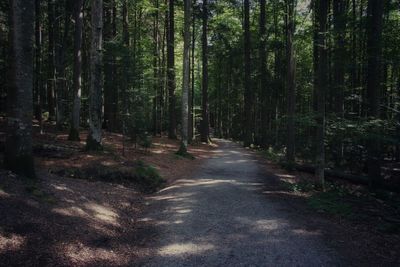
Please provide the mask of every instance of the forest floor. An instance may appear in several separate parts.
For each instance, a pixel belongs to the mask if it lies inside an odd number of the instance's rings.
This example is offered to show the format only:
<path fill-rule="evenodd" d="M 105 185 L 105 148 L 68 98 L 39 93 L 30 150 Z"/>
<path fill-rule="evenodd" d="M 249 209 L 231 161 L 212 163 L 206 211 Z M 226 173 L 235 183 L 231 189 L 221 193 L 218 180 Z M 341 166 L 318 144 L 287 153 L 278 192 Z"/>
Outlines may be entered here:
<path fill-rule="evenodd" d="M 104 152 L 90 153 L 84 151 L 84 142 L 68 142 L 66 133 L 60 133 L 49 127 L 43 135 L 35 131 L 34 146 L 38 178 L 37 182 L 30 182 L 0 168 L 0 266 L 139 266 L 147 264 L 151 266 L 192 265 L 244 265 L 248 264 L 299 265 L 374 265 L 399 266 L 400 260 L 399 205 L 392 205 L 393 197 L 371 196 L 364 188 L 346 184 L 331 184 L 332 190 L 323 194 L 315 188 L 312 176 L 303 173 L 286 171 L 254 151 L 242 148 L 232 142 L 218 140 L 214 145 L 194 144 L 189 149 L 195 160 L 180 157 L 175 154 L 180 142 L 158 137 L 153 138 L 153 146 L 147 151 L 128 142 L 122 156 L 122 135 L 104 133 Z M 0 133 L 0 144 L 5 135 Z M 81 140 L 86 136 L 83 131 Z"/>
<path fill-rule="evenodd" d="M 179 149 L 179 142 L 170 140 L 164 137 L 154 137 L 152 147 L 147 151 L 128 142 L 125 151 L 125 156 L 122 156 L 122 135 L 116 134 L 104 133 L 104 151 L 93 153 L 84 151 L 84 142 L 68 142 L 66 133 L 60 133 L 49 127 L 44 135 L 35 131 L 34 142 L 35 161 L 38 179 L 34 182 L 22 178 L 0 168 L 0 266 L 118 266 L 135 265 L 139 253 L 145 253 L 141 247 L 155 234 L 147 224 L 138 220 L 146 206 L 145 196 L 161 186 L 165 186 L 180 178 L 190 176 L 210 154 L 214 146 L 200 144 L 191 146 L 189 152 L 195 156 L 195 160 L 183 158 L 174 154 Z M 82 132 L 81 139 L 85 141 L 86 133 Z M 4 141 L 4 134 L 0 134 L 0 141 Z M 164 180 L 160 186 L 159 176 Z M 3 156 L 0 152 L 0 162 Z"/>

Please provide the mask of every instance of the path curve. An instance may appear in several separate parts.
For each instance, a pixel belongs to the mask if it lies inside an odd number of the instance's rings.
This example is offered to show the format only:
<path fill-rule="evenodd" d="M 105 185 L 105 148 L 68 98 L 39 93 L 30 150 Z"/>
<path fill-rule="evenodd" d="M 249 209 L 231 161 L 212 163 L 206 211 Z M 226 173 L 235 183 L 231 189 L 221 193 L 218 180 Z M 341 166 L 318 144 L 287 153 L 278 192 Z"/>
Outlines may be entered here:
<path fill-rule="evenodd" d="M 334 251 L 326 246 L 318 232 L 311 232 L 306 230 L 306 226 L 299 225 L 291 219 L 285 208 L 278 203 L 269 201 L 262 193 L 263 183 L 268 177 L 261 173 L 257 160 L 247 151 L 232 142 L 218 139 L 219 147 L 215 152 L 215 156 L 207 161 L 190 179 L 181 179 L 171 186 L 163 190 L 151 198 L 151 212 L 143 219 L 156 222 L 156 228 L 159 233 L 156 241 L 150 245 L 153 249 L 152 255 L 142 263 L 146 266 L 302 266 L 335 266 L 340 265 Z"/>

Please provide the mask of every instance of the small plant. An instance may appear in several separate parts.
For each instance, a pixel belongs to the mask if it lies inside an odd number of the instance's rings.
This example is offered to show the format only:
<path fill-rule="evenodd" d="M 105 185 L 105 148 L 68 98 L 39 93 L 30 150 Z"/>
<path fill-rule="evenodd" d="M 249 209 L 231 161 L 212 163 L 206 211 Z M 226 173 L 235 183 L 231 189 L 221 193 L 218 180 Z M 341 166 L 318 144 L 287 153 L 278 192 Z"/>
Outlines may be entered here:
<path fill-rule="evenodd" d="M 153 192 L 157 190 L 165 181 L 159 174 L 157 170 L 154 167 L 146 165 L 144 162 L 140 161 L 137 162 L 137 167 L 135 173 L 135 179 L 136 177 L 138 183 L 143 186 L 144 191 L 151 192 Z"/>
<path fill-rule="evenodd" d="M 344 202 L 343 196 L 343 192 L 332 190 L 333 191 L 322 192 L 314 195 L 310 198 L 308 202 L 310 206 L 318 211 L 325 212 L 335 215 L 344 216 L 346 217 L 352 214 L 352 209 L 350 205 Z"/>

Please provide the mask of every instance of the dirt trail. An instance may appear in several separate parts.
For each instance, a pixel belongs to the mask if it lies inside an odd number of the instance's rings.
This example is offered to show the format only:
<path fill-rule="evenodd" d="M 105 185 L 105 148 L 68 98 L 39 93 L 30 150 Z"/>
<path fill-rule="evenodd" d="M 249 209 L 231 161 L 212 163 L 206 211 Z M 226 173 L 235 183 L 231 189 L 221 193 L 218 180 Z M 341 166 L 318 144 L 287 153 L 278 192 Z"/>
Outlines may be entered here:
<path fill-rule="evenodd" d="M 150 257 L 143 259 L 140 265 L 153 266 L 296 266 L 335 266 L 343 264 L 335 251 L 326 244 L 319 232 L 307 230 L 305 223 L 297 223 L 292 219 L 285 206 L 278 203 L 269 201 L 262 193 L 263 183 L 268 177 L 261 174 L 261 169 L 254 157 L 244 149 L 229 141 L 218 140 L 220 148 L 214 152 L 215 156 L 210 159 L 189 179 L 183 177 L 174 184 L 151 197 L 149 212 L 142 220 L 153 222 L 159 234 L 157 239 L 149 245 L 153 250 Z"/>

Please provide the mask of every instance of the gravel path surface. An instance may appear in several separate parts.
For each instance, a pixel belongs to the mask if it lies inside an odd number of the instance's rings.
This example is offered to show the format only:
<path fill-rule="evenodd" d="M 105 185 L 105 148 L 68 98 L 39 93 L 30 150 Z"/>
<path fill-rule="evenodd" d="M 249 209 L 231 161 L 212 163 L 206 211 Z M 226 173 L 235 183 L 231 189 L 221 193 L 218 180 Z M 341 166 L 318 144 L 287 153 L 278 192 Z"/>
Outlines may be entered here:
<path fill-rule="evenodd" d="M 154 221 L 159 234 L 158 238 L 150 245 L 153 249 L 152 255 L 141 263 L 147 266 L 306 266 L 334 266 L 341 265 L 335 252 L 326 245 L 318 232 L 307 230 L 305 225 L 298 224 L 287 212 L 284 206 L 276 202 L 272 203 L 262 194 L 263 183 L 268 177 L 261 174 L 257 161 L 246 150 L 231 142 L 219 140 L 219 149 L 215 151 L 215 157 L 208 160 L 196 173 L 192 178 L 179 180 L 173 185 L 163 190 L 153 197 L 150 202 L 150 213 L 143 220 Z"/>

